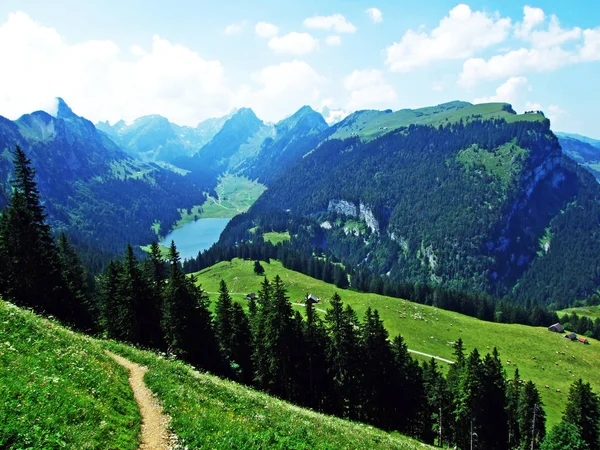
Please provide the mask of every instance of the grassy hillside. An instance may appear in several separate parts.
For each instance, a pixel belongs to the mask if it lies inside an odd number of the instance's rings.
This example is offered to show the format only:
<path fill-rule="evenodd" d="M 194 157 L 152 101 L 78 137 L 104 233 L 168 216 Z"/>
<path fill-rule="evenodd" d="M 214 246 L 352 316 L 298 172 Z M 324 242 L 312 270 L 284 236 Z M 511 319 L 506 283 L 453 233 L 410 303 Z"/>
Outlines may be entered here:
<path fill-rule="evenodd" d="M 264 185 L 242 176 L 238 176 L 226 174 L 219 178 L 219 183 L 215 189 L 217 195 L 217 199 L 209 195 L 203 205 L 194 207 L 190 210 L 181 210 L 181 218 L 174 227 L 174 229 L 178 228 L 189 222 L 199 218 L 231 218 L 238 214 L 248 210 L 266 189 Z"/>
<path fill-rule="evenodd" d="M 410 349 L 452 360 L 453 349 L 451 343 L 461 337 L 469 351 L 476 346 L 483 353 L 490 351 L 494 346 L 498 348 L 508 375 L 513 376 L 515 365 L 519 370 L 522 378 L 534 380 L 540 390 L 546 409 L 550 426 L 558 422 L 561 417 L 569 387 L 576 378 L 580 377 L 594 386 L 600 386 L 600 342 L 592 340 L 589 346 L 571 342 L 554 333 L 548 332 L 546 328 L 485 322 L 459 314 L 380 295 L 360 293 L 346 290 L 340 292 L 343 302 L 350 304 L 361 317 L 369 306 L 378 309 L 386 327 L 392 336 L 403 334 Z M 262 279 L 253 273 L 253 262 L 238 260 L 223 262 L 196 274 L 203 288 L 211 294 L 216 294 L 220 279 L 226 280 L 233 298 L 242 302 L 249 291 L 256 292 Z M 263 263 L 265 274 L 269 279 L 278 274 L 286 284 L 292 302 L 300 302 L 306 293 L 311 293 L 321 298 L 318 309 L 327 309 L 331 295 L 338 289 L 334 286 L 286 269 L 276 260 L 269 264 Z"/>
<path fill-rule="evenodd" d="M 50 321 L 41 319 L 32 313 L 24 311 L 0 300 L 0 448 L 136 449 L 139 445 L 140 415 L 129 386 L 127 372 L 105 355 L 103 349 L 93 341 L 73 333 Z"/>
<path fill-rule="evenodd" d="M 149 368 L 144 381 L 161 401 L 167 414 L 172 417 L 170 425 L 182 448 L 240 449 L 247 448 L 291 449 L 331 449 L 335 448 L 412 450 L 431 447 L 397 434 L 389 434 L 369 426 L 327 416 L 303 409 L 238 384 L 195 371 L 190 366 L 120 344 L 85 337 L 67 330 L 53 322 L 0 301 L 0 448 L 136 449 L 139 445 L 140 415 L 129 386 L 127 373 L 103 352 L 109 349 Z"/>
<path fill-rule="evenodd" d="M 579 317 L 585 316 L 592 319 L 600 318 L 600 305 L 596 306 L 576 307 L 557 311 L 559 317 L 565 314 L 569 314 L 576 313 Z"/>
<path fill-rule="evenodd" d="M 189 366 L 179 362 L 165 360 L 149 352 L 144 352 L 119 344 L 107 344 L 111 350 L 150 368 L 144 379 L 153 392 L 161 399 L 166 413 L 172 417 L 170 425 L 177 436 L 179 444 L 187 448 L 236 449 L 262 448 L 267 449 L 396 449 L 407 450 L 433 448 L 396 434 L 389 434 L 363 424 L 355 423 L 313 412 L 290 404 L 238 384 L 196 371 Z"/>
<path fill-rule="evenodd" d="M 521 121 L 541 121 L 545 119 L 542 114 L 523 114 L 519 115 L 513 112 L 506 103 L 490 103 L 474 105 L 466 102 L 456 101 L 435 106 L 422 108 L 413 110 L 405 109 L 393 112 L 371 110 L 359 111 L 351 115 L 335 126 L 337 128 L 330 138 L 335 139 L 343 139 L 353 136 L 359 136 L 365 140 L 371 140 L 399 128 L 413 124 L 438 126 L 442 124 L 458 122 L 462 119 L 466 121 L 477 119 L 484 120 L 494 118 L 503 118 L 508 122 Z"/>

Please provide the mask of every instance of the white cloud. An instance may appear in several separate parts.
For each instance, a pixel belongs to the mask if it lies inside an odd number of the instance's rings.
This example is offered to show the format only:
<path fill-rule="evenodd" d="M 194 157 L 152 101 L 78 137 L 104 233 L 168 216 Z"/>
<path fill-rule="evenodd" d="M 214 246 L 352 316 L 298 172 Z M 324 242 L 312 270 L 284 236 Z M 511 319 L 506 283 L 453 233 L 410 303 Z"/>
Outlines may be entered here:
<path fill-rule="evenodd" d="M 307 18 L 303 22 L 306 27 L 312 29 L 333 30 L 338 33 L 354 33 L 357 28 L 352 23 L 348 22 L 344 16 L 340 14 L 336 14 L 329 16 L 318 16 Z"/>
<path fill-rule="evenodd" d="M 504 83 L 497 88 L 494 96 L 478 98 L 474 100 L 474 103 L 482 103 L 505 102 L 513 104 L 517 102 L 522 95 L 524 89 L 527 85 L 527 78 L 523 77 L 511 77 Z"/>
<path fill-rule="evenodd" d="M 326 45 L 331 46 L 337 46 L 341 45 L 341 37 L 337 35 L 330 35 L 332 36 L 327 36 L 325 40 Z"/>
<path fill-rule="evenodd" d="M 268 45 L 270 48 L 279 53 L 287 53 L 297 55 L 309 53 L 317 49 L 319 40 L 314 38 L 309 33 L 304 33 L 292 32 L 280 37 L 274 37 L 269 40 Z"/>
<path fill-rule="evenodd" d="M 291 114 L 296 111 L 302 106 L 308 104 L 318 104 L 322 86 L 327 83 L 326 79 L 321 77 L 307 62 L 295 60 L 290 62 L 284 62 L 280 64 L 266 67 L 252 76 L 259 87 L 255 89 L 245 86 L 237 93 L 237 106 L 251 106 L 256 114 L 264 120 L 275 121 Z"/>
<path fill-rule="evenodd" d="M 459 83 L 464 87 L 471 87 L 483 80 L 494 80 L 534 72 L 550 72 L 568 65 L 589 61 L 600 60 L 600 28 L 583 30 L 578 27 L 567 29 L 562 28 L 558 19 L 554 14 L 547 18 L 543 10 L 536 8 L 524 7 L 524 20 L 515 26 L 515 36 L 527 42 L 530 46 L 495 55 L 488 59 L 478 58 L 470 58 L 463 63 L 463 68 L 459 78 Z M 541 25 L 546 25 L 544 29 L 540 29 Z"/>
<path fill-rule="evenodd" d="M 112 41 L 88 41 L 72 44 L 65 41 L 55 29 L 41 26 L 24 13 L 10 14 L 7 21 L 0 25 L 0 45 L 3 65 L 11 70 L 0 70 L 0 114 L 13 119 L 38 109 L 49 109 L 48 105 L 53 105 L 55 96 L 62 96 L 77 113 L 95 121 L 107 119 L 113 121 L 120 119 L 132 120 L 144 114 L 161 113 L 177 123 L 194 125 L 202 119 L 226 114 L 233 105 L 233 98 L 224 81 L 224 70 L 219 61 L 208 61 L 189 49 L 154 35 L 149 49 L 136 45 L 124 52 Z"/>
<path fill-rule="evenodd" d="M 583 46 L 580 51 L 580 56 L 582 61 L 595 61 L 600 60 L 600 27 L 593 29 L 588 29 L 583 32 L 584 38 L 584 42 Z"/>
<path fill-rule="evenodd" d="M 368 109 L 385 108 L 389 108 L 391 103 L 397 99 L 396 91 L 384 79 L 381 71 L 374 69 L 367 69 L 365 70 L 354 70 L 344 81 L 344 86 L 350 93 L 350 97 L 346 108 L 350 110 Z"/>
<path fill-rule="evenodd" d="M 241 22 L 229 24 L 224 30 L 224 33 L 229 36 L 237 35 L 241 33 L 244 29 L 247 23 L 245 20 Z"/>
<path fill-rule="evenodd" d="M 557 105 L 549 105 L 546 116 L 550 119 L 552 125 L 556 124 L 556 122 L 560 121 L 561 117 L 567 114 L 567 112 L 563 109 Z"/>
<path fill-rule="evenodd" d="M 258 22 L 255 26 L 255 32 L 259 37 L 266 38 L 271 38 L 275 36 L 279 33 L 279 28 L 275 25 L 270 23 L 264 22 Z"/>
<path fill-rule="evenodd" d="M 511 27 L 511 18 L 502 18 L 497 14 L 492 15 L 479 11 L 472 11 L 468 5 L 460 4 L 451 10 L 448 16 L 441 19 L 438 26 L 429 33 L 422 30 L 408 30 L 400 41 L 393 44 L 386 49 L 386 63 L 392 71 L 401 72 L 407 72 L 418 67 L 426 66 L 433 62 L 446 60 L 463 59 L 473 56 L 474 54 L 491 46 L 506 41 Z"/>
<path fill-rule="evenodd" d="M 524 17 L 523 22 L 516 25 L 515 30 L 515 34 L 518 36 L 526 36 L 536 27 L 540 24 L 544 22 L 546 18 L 544 11 L 540 8 L 535 8 L 528 6 L 524 6 Z"/>
<path fill-rule="evenodd" d="M 368 8 L 365 12 L 369 17 L 372 22 L 372 23 L 376 24 L 377 23 L 381 23 L 383 20 L 382 16 L 382 12 L 377 8 L 371 7 L 373 8 Z"/>

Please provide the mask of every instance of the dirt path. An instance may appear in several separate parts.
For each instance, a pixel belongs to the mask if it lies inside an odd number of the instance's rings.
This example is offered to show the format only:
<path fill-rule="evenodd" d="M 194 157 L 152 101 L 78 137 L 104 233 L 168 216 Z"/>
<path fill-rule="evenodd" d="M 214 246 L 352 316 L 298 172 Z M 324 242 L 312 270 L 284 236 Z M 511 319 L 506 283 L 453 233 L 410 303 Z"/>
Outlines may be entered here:
<path fill-rule="evenodd" d="M 450 360 L 446 359 L 436 356 L 428 354 L 414 350 L 408 349 L 408 352 L 418 354 L 427 357 L 431 358 L 450 364 L 454 364 L 454 362 Z"/>
<path fill-rule="evenodd" d="M 119 364 L 127 369 L 130 373 L 129 382 L 142 417 L 140 450 L 170 450 L 172 447 L 173 439 L 170 435 L 167 428 L 170 418 L 163 414 L 161 407 L 143 381 L 144 374 L 147 372 L 147 368 L 143 367 L 109 351 L 105 352 Z"/>

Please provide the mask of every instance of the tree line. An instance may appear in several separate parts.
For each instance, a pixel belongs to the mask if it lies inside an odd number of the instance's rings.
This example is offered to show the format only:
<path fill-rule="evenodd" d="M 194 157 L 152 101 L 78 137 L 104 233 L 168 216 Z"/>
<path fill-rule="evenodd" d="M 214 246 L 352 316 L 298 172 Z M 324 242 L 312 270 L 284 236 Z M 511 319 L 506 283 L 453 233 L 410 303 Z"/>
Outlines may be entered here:
<path fill-rule="evenodd" d="M 491 322 L 508 323 L 536 326 L 548 326 L 559 321 L 557 314 L 531 301 L 527 302 L 523 305 L 516 303 L 508 298 L 498 299 L 486 293 L 456 290 L 437 285 L 406 280 L 394 280 L 389 277 L 373 274 L 369 269 L 345 267 L 328 251 L 318 248 L 313 251 L 298 247 L 296 241 L 276 244 L 264 242 L 260 229 L 255 232 L 252 240 L 247 240 L 237 244 L 220 242 L 192 259 L 183 262 L 184 270 L 188 273 L 194 273 L 222 261 L 230 261 L 234 258 L 268 261 L 275 258 L 282 263 L 284 267 L 336 285 L 340 289 L 350 288 L 362 292 L 374 293 L 407 300 L 455 312 Z"/>

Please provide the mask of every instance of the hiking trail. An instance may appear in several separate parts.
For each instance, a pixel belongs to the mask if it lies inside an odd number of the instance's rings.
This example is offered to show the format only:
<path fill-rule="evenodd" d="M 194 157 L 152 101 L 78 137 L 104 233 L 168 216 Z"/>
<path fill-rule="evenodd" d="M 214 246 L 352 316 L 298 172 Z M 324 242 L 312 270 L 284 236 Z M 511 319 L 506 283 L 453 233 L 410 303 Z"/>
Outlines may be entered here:
<path fill-rule="evenodd" d="M 175 436 L 171 435 L 168 430 L 168 424 L 171 418 L 164 414 L 160 405 L 151 392 L 145 384 L 143 378 L 148 369 L 132 362 L 122 357 L 107 350 L 105 350 L 107 354 L 119 364 L 124 367 L 129 371 L 129 382 L 142 417 L 141 432 L 141 443 L 138 450 L 171 450 L 174 446 Z"/>

